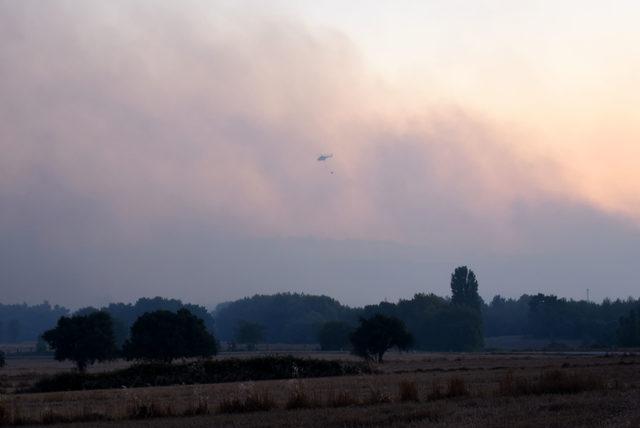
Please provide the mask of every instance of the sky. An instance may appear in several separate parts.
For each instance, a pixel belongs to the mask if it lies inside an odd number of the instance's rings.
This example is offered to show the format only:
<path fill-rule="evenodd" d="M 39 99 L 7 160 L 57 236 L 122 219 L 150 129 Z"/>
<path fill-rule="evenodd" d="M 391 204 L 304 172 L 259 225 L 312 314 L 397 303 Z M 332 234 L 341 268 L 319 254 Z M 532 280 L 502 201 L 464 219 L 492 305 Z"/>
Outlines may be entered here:
<path fill-rule="evenodd" d="M 542 292 L 579 299 L 613 297 L 638 296 L 637 254 L 640 247 L 640 81 L 640 7 L 637 2 L 555 1 L 283 1 L 70 1 L 0 0 L 0 302 L 45 301 L 75 307 L 161 295 L 209 305 L 254 294 L 290 291 L 329 295 L 353 306 L 410 297 L 419 291 L 447 295 L 450 274 L 457 265 L 468 265 L 477 272 L 482 297 Z M 323 152 L 335 155 L 325 162 L 316 161 Z"/>

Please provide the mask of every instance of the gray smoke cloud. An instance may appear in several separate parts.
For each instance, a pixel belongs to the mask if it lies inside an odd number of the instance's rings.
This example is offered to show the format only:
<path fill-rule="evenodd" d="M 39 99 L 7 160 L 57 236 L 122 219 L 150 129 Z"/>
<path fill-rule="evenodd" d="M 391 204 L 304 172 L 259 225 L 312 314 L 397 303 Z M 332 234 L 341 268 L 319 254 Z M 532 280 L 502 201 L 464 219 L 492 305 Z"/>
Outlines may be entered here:
<path fill-rule="evenodd" d="M 294 20 L 233 11 L 207 2 L 104 2 L 82 1 L 38 2 L 0 2 L 0 218 L 3 302 L 48 300 L 69 305 L 94 304 L 158 294 L 209 304 L 258 292 L 295 291 L 329 294 L 354 305 L 407 296 L 420 291 L 447 293 L 449 272 L 458 264 L 471 264 L 478 272 L 485 297 L 497 292 L 511 296 L 539 290 L 580 297 L 588 286 L 594 296 L 633 294 L 636 288 L 631 257 L 640 240 L 637 227 L 607 215 L 573 197 L 560 169 L 542 156 L 524 155 L 512 142 L 513 134 L 460 107 L 434 105 L 423 111 L 405 111 L 391 89 L 369 73 L 351 42 L 339 32 L 308 27 Z M 322 151 L 336 154 L 327 166 L 315 161 Z"/>

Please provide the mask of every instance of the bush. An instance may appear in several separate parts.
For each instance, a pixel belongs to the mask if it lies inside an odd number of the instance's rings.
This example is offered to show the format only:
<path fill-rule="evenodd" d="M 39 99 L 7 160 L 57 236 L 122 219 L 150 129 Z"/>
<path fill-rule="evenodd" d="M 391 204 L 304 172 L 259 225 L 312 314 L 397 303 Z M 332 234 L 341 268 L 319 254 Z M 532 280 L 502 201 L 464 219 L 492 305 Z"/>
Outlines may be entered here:
<path fill-rule="evenodd" d="M 136 364 L 128 368 L 109 372 L 87 374 L 74 372 L 63 373 L 40 379 L 28 392 L 44 392 L 120 388 L 124 386 L 128 388 L 154 386 L 166 386 L 180 384 L 192 384 L 215 383 L 317 377 L 355 375 L 373 372 L 367 364 L 356 362 L 322 360 L 298 358 L 290 356 L 274 357 L 259 357 L 247 359 L 231 359 L 199 361 L 181 364 L 155 363 Z"/>

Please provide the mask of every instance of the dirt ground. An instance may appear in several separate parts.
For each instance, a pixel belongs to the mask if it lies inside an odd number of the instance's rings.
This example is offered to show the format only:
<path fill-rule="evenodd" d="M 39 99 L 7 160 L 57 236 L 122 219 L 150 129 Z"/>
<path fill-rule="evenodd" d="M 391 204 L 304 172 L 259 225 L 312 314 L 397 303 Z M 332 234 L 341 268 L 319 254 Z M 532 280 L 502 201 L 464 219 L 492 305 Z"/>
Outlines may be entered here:
<path fill-rule="evenodd" d="M 184 426 L 188 427 L 223 426 L 246 427 L 293 426 L 457 426 L 594 426 L 640 426 L 640 356 L 633 354 L 560 354 L 526 353 L 483 354 L 419 353 L 401 354 L 389 353 L 384 364 L 377 366 L 381 373 L 373 375 L 220 384 L 29 394 L 14 394 L 15 388 L 31 384 L 40 376 L 70 369 L 71 365 L 44 359 L 9 359 L 7 367 L 0 372 L 0 387 L 4 392 L 0 398 L 0 421 L 3 414 L 5 423 L 37 424 L 42 423 L 58 426 Z M 565 393 L 506 394 L 501 386 L 509 375 L 524 379 L 536 379 L 553 370 L 578 378 L 595 378 L 600 382 L 595 389 Z M 221 403 L 232 398 L 242 399 L 257 393 L 267 395 L 272 403 L 270 410 L 221 413 Z M 329 353 L 306 353 L 310 358 L 353 359 L 349 354 Z M 93 371 L 110 370 L 128 364 L 122 361 L 93 367 Z M 461 393 L 447 395 L 447 387 L 453 383 L 462 385 Z M 402 395 L 402 387 L 415 388 L 409 400 Z M 338 407 L 330 400 L 339 395 L 347 401 Z M 301 403 L 292 399 L 302 396 Z M 433 393 L 442 390 L 440 397 Z"/>

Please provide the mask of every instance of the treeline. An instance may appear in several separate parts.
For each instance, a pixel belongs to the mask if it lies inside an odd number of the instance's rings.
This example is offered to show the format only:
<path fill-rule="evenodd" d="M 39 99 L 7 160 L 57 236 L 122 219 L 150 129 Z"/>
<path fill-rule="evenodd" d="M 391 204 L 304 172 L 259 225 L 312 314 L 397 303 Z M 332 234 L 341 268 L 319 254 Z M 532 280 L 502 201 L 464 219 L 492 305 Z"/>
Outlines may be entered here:
<path fill-rule="evenodd" d="M 84 372 L 89 365 L 122 357 L 128 360 L 145 361 L 160 361 L 169 363 L 178 358 L 209 357 L 218 353 L 218 344 L 212 333 L 208 331 L 202 319 L 193 314 L 188 309 L 182 308 L 175 312 L 164 310 L 158 310 L 144 313 L 131 325 L 129 337 L 121 346 L 117 344 L 114 332 L 114 320 L 107 311 L 92 311 L 86 314 L 76 314 L 70 317 L 61 317 L 55 327 L 42 333 L 42 338 L 55 353 L 55 360 L 70 360 L 75 362 L 79 371 Z"/>
<path fill-rule="evenodd" d="M 474 272 L 463 266 L 456 269 L 451 278 L 451 298 L 444 298 L 431 294 L 416 294 L 412 300 L 401 300 L 396 304 L 385 302 L 376 305 L 364 306 L 361 317 L 369 318 L 378 313 L 401 319 L 413 337 L 415 349 L 434 351 L 471 351 L 481 349 L 484 344 L 482 316 L 482 300 L 478 293 L 478 283 Z"/>
<path fill-rule="evenodd" d="M 90 307 L 85 307 L 73 312 L 73 315 L 86 315 L 100 311 L 108 313 L 111 317 L 117 346 L 121 346 L 129 336 L 130 329 L 134 322 L 142 315 L 146 313 L 161 310 L 176 312 L 181 309 L 186 309 L 204 321 L 206 327 L 209 331 L 214 332 L 214 319 L 211 313 L 203 306 L 184 303 L 180 300 L 157 297 L 139 299 L 134 303 L 112 303 L 102 308 Z M 44 331 L 52 328 L 61 317 L 72 314 L 69 309 L 59 306 L 51 306 L 47 301 L 41 304 L 30 306 L 26 304 L 12 305 L 6 305 L 0 304 L 0 343 L 18 343 L 24 341 L 36 341 Z"/>
<path fill-rule="evenodd" d="M 518 335 L 552 341 L 561 340 L 576 340 L 587 346 L 596 346 L 605 347 L 617 345 L 624 346 L 632 346 L 629 341 L 621 338 L 624 334 L 621 330 L 625 325 L 624 318 L 630 316 L 631 310 L 635 314 L 640 305 L 640 300 L 629 298 L 625 300 L 614 300 L 606 299 L 601 303 L 570 300 L 552 295 L 536 294 L 538 295 L 524 295 L 517 299 L 507 299 L 496 295 L 489 304 L 483 306 L 483 320 L 485 337 Z M 627 335 L 633 336 L 633 332 Z"/>
<path fill-rule="evenodd" d="M 261 341 L 269 343 L 320 343 L 324 349 L 343 349 L 349 347 L 349 334 L 357 325 L 360 318 L 370 318 L 377 314 L 400 319 L 405 324 L 413 339 L 413 347 L 422 350 L 464 351 L 481 349 L 483 345 L 481 306 L 482 301 L 478 293 L 478 283 L 474 273 L 466 267 L 458 267 L 452 275 L 451 282 L 452 297 L 445 298 L 430 294 L 416 294 L 411 300 L 401 300 L 397 303 L 383 302 L 361 308 L 350 308 L 329 297 L 287 293 L 272 295 L 259 295 L 219 305 L 214 312 L 217 336 L 224 342 L 243 342 L 240 327 L 248 322 L 262 327 L 264 334 Z"/>
<path fill-rule="evenodd" d="M 342 305 L 335 299 L 325 296 L 318 296 L 295 293 L 280 293 L 273 295 L 257 295 L 230 302 L 219 304 L 213 312 L 217 336 L 221 341 L 232 342 L 241 342 L 242 332 L 240 328 L 245 323 L 262 326 L 263 334 L 259 341 L 269 343 L 308 344 L 317 343 L 317 334 L 322 325 L 329 321 L 344 321 L 355 325 L 361 312 L 359 309 L 355 309 Z"/>
<path fill-rule="evenodd" d="M 69 310 L 60 306 L 52 306 L 46 301 L 41 304 L 30 306 L 26 304 L 0 304 L 0 343 L 17 343 L 25 341 L 35 341 L 42 332 L 54 325 L 60 317 L 69 314 Z"/>
<path fill-rule="evenodd" d="M 176 299 L 154 298 L 143 298 L 133 303 L 113 303 L 101 308 L 86 307 L 73 314 L 84 315 L 100 311 L 111 315 L 117 347 L 121 347 L 128 338 L 133 324 L 143 314 L 159 310 L 174 312 L 184 308 L 204 321 L 205 328 L 232 349 L 238 344 L 245 344 L 247 349 L 253 349 L 257 343 L 310 344 L 320 343 L 324 349 L 346 349 L 350 347 L 348 336 L 357 326 L 361 318 L 368 319 L 377 314 L 400 319 L 412 336 L 413 348 L 423 350 L 463 351 L 481 349 L 484 337 L 517 336 L 554 341 L 570 340 L 579 342 L 585 346 L 606 347 L 617 346 L 640 346 L 640 300 L 629 298 L 625 300 L 605 300 L 601 303 L 560 298 L 554 295 L 524 295 L 517 299 L 496 296 L 488 303 L 483 302 L 478 293 L 478 282 L 473 272 L 465 267 L 459 267 L 451 276 L 451 295 L 446 297 L 423 293 L 416 294 L 413 298 L 356 308 L 343 305 L 333 298 L 295 293 L 282 293 L 271 295 L 258 295 L 220 304 L 211 313 L 203 306 L 188 304 Z M 61 316 L 69 315 L 70 311 L 60 306 L 51 306 L 46 302 L 39 305 L 0 305 L 0 343 L 35 340 L 46 330 L 52 327 Z"/>

